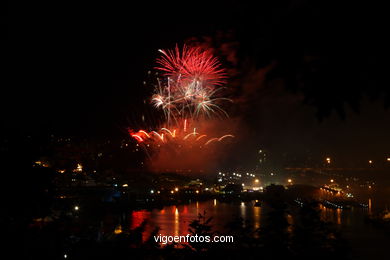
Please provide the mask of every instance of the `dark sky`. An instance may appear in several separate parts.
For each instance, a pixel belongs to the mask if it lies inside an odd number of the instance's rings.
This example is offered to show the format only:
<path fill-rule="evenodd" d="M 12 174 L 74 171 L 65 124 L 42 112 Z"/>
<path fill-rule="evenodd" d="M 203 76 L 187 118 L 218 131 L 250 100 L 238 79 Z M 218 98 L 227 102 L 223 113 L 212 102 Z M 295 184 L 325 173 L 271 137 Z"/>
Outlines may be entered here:
<path fill-rule="evenodd" d="M 346 158 L 362 153 L 362 159 L 375 152 L 378 156 L 389 152 L 390 112 L 384 109 L 384 101 L 389 102 L 389 86 L 385 75 L 387 70 L 382 66 L 386 17 L 383 7 L 372 4 L 347 3 L 341 4 L 322 1 L 261 1 L 256 6 L 250 1 L 165 1 L 137 3 L 90 3 L 45 1 L 8 4 L 8 13 L 2 13 L 2 24 L 7 29 L 1 36 L 7 48 L 2 48 L 2 73 L 6 81 L 2 87 L 1 118 L 5 129 L 25 133 L 48 133 L 105 138 L 114 136 L 126 126 L 147 92 L 142 84 L 154 63 L 159 48 L 170 48 L 192 37 L 212 39 L 213 46 L 218 52 L 223 44 L 232 43 L 237 63 L 227 65 L 238 73 L 231 78 L 237 90 L 234 97 L 247 106 L 232 115 L 241 118 L 251 137 L 257 140 L 242 148 L 252 150 L 261 145 L 275 152 L 297 154 L 307 151 L 332 154 L 336 151 Z M 251 75 L 248 68 L 253 68 L 253 75 L 262 69 L 271 67 L 261 82 L 252 82 L 246 91 L 242 86 Z M 248 89 L 255 89 L 255 98 L 242 101 Z"/>

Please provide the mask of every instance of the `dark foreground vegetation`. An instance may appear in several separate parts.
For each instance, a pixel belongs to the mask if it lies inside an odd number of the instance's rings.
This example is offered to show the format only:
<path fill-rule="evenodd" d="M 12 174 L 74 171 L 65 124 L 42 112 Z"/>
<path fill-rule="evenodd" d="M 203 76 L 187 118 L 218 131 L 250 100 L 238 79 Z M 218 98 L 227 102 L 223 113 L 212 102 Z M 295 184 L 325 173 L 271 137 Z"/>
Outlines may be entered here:
<path fill-rule="evenodd" d="M 335 226 L 321 220 L 316 202 L 306 202 L 299 206 L 293 207 L 286 201 L 285 190 L 282 186 L 273 185 L 266 189 L 263 203 L 267 210 L 266 218 L 259 229 L 255 229 L 252 224 L 241 219 L 237 219 L 227 225 L 223 235 L 213 228 L 212 216 L 205 211 L 190 223 L 188 233 L 206 236 L 227 235 L 234 237 L 234 243 L 196 243 L 163 245 L 155 242 L 153 236 L 158 234 L 158 228 L 146 239 L 142 235 L 145 230 L 146 221 L 133 229 L 123 225 L 121 232 L 117 233 L 113 230 L 102 231 L 101 222 L 101 212 L 89 212 L 85 215 L 76 213 L 59 215 L 49 221 L 33 221 L 26 218 L 21 222 L 15 222 L 16 219 L 9 219 L 8 225 L 3 223 L 17 248 L 16 254 L 22 254 L 25 259 L 125 259 L 129 258 L 150 259 L 186 259 L 211 258 L 236 259 L 245 258 L 250 259 L 290 257 L 298 257 L 302 259 L 311 259 L 348 258 L 349 253 L 348 246 Z"/>

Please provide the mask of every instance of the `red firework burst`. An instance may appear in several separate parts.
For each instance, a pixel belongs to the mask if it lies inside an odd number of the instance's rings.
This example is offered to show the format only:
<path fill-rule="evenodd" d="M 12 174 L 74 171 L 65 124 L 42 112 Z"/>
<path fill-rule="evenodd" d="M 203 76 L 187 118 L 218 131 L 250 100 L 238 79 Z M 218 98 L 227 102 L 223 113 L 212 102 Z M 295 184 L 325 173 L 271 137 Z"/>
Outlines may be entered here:
<path fill-rule="evenodd" d="M 184 45 L 181 52 L 178 46 L 174 49 L 165 51 L 163 50 L 159 50 L 163 55 L 157 59 L 157 64 L 159 65 L 156 69 L 163 71 L 165 76 L 171 77 L 175 79 L 179 78 L 182 80 L 191 81 L 200 81 L 208 87 L 212 87 L 221 85 L 225 83 L 226 73 L 219 61 L 210 51 L 201 49 L 200 47 L 189 47 Z"/>

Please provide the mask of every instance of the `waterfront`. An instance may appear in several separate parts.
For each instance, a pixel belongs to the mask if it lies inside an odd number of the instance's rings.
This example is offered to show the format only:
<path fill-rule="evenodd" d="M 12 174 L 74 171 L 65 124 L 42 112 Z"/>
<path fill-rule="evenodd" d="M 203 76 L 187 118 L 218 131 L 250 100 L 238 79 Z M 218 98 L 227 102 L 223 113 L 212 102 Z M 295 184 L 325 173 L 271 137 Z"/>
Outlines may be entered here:
<path fill-rule="evenodd" d="M 143 235 L 146 239 L 156 227 L 160 228 L 159 234 L 164 235 L 188 235 L 188 224 L 197 218 L 199 214 L 206 214 L 206 218 L 212 217 L 211 224 L 215 231 L 223 232 L 226 231 L 226 225 L 238 218 L 241 218 L 252 223 L 254 228 L 260 228 L 261 224 L 261 220 L 263 215 L 262 211 L 262 207 L 254 207 L 254 202 L 228 203 L 219 202 L 215 198 L 214 200 L 202 201 L 194 201 L 187 204 L 175 206 L 176 205 L 166 206 L 162 209 L 145 210 L 131 211 L 129 219 L 131 228 L 134 228 L 138 226 L 145 220 L 147 221 L 146 229 Z"/>
<path fill-rule="evenodd" d="M 236 203 L 232 203 L 220 202 L 215 199 L 206 201 L 193 201 L 187 204 L 166 206 L 161 209 L 143 210 L 132 211 L 128 215 L 129 227 L 133 229 L 139 226 L 143 221 L 147 221 L 143 237 L 145 241 L 156 228 L 160 228 L 158 234 L 165 235 L 187 235 L 190 222 L 197 219 L 198 215 L 206 213 L 206 217 L 212 217 L 211 224 L 213 227 L 214 231 L 219 231 L 224 235 L 227 230 L 226 226 L 231 222 L 239 218 L 241 218 L 255 229 L 261 228 L 264 218 L 268 211 L 267 207 L 263 204 L 261 207 L 255 206 L 255 201 Z M 335 224 L 343 232 L 345 231 L 347 236 L 353 238 L 356 234 L 360 237 L 365 234 L 370 235 L 383 233 L 382 231 L 375 228 L 365 222 L 365 217 L 369 214 L 370 208 L 333 209 L 320 206 L 321 220 Z M 293 218 L 289 213 L 287 216 L 291 225 Z"/>

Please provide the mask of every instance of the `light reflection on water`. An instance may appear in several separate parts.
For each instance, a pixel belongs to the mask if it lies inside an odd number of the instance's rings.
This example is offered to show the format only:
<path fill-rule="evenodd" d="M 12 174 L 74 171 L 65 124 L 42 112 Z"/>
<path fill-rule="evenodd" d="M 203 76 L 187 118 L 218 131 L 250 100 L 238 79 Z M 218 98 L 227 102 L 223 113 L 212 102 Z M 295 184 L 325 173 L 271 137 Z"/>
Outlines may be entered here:
<path fill-rule="evenodd" d="M 202 214 L 206 213 L 206 218 L 212 217 L 211 225 L 213 226 L 214 231 L 220 231 L 222 234 L 226 229 L 226 225 L 239 217 L 252 224 L 254 229 L 259 229 L 267 211 L 265 207 L 255 207 L 254 202 L 230 203 L 222 203 L 215 200 L 193 202 L 185 205 L 171 206 L 167 206 L 162 209 L 154 209 L 150 211 L 146 210 L 140 210 L 131 212 L 129 220 L 131 229 L 138 227 L 145 219 L 147 222 L 143 238 L 147 239 L 153 230 L 158 226 L 160 229 L 158 234 L 165 235 L 187 235 L 189 225 L 193 220 L 197 219 L 199 213 Z M 351 225 L 362 219 L 355 216 L 357 215 L 362 216 L 363 209 L 352 209 L 348 210 L 336 209 L 331 209 L 320 206 L 321 220 L 328 221 L 341 225 Z M 292 224 L 293 218 L 288 214 L 288 223 Z"/>
<path fill-rule="evenodd" d="M 148 220 L 145 229 L 144 240 L 158 226 L 160 229 L 158 234 L 165 235 L 187 235 L 189 225 L 193 220 L 197 219 L 199 214 L 204 214 L 205 212 L 206 219 L 212 217 L 211 224 L 214 230 L 223 232 L 226 228 L 227 224 L 240 217 L 251 222 L 255 228 L 259 228 L 261 221 L 261 207 L 254 207 L 252 202 L 248 202 L 239 204 L 229 203 L 222 203 L 215 200 L 209 200 L 211 201 L 194 202 L 184 205 L 177 205 L 167 206 L 162 209 L 154 209 L 150 211 L 146 210 L 131 211 L 129 219 L 129 226 L 132 230 L 137 227 L 145 220 Z"/>
<path fill-rule="evenodd" d="M 261 210 L 261 207 L 254 207 L 253 210 L 254 227 L 255 229 L 259 229 L 260 227 Z"/>

